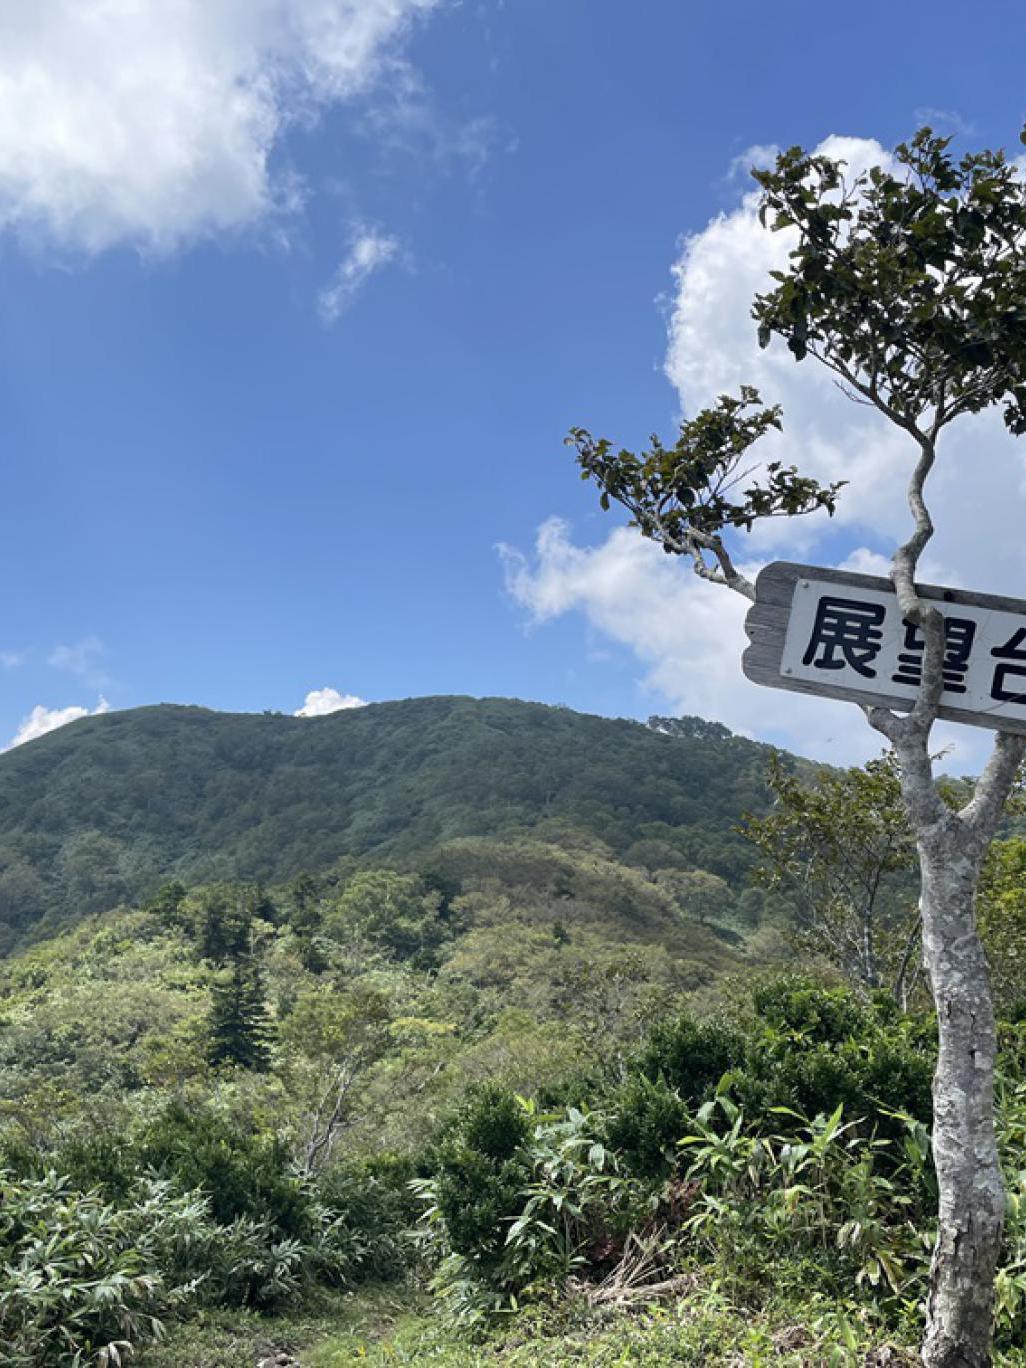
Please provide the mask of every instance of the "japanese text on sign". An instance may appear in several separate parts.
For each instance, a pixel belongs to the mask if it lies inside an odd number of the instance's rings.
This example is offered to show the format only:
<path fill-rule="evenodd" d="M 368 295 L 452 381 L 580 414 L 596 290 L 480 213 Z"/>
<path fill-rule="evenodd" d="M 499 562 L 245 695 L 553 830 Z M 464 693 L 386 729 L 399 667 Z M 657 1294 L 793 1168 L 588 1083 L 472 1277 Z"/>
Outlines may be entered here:
<path fill-rule="evenodd" d="M 781 674 L 790 678 L 846 686 L 860 692 L 913 699 L 921 686 L 925 642 L 921 631 L 901 614 L 894 593 L 809 578 L 797 580 L 780 663 Z M 1026 615 L 958 602 L 934 604 L 944 613 L 945 639 L 943 700 L 963 709 L 1026 719 Z"/>

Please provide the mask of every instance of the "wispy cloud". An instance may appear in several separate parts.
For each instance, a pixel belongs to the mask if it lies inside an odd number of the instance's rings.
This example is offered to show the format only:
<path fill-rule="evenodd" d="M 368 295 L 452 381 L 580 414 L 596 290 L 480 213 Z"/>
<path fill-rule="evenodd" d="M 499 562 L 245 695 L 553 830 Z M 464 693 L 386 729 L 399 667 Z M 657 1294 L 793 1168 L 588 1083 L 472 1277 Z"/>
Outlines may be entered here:
<path fill-rule="evenodd" d="M 362 130 L 383 150 L 404 158 L 415 158 L 446 175 L 463 174 L 471 181 L 477 178 L 498 150 L 510 153 L 517 151 L 517 140 L 513 132 L 491 114 L 480 114 L 461 119 L 449 117 L 441 111 L 417 72 L 406 66 L 390 84 L 387 97 L 379 98 L 368 109 L 361 122 Z"/>
<path fill-rule="evenodd" d="M 303 706 L 293 714 L 298 717 L 315 717 L 324 716 L 342 710 L 362 707 L 366 705 L 366 701 L 353 694 L 344 694 L 333 688 L 328 687 L 308 692 Z"/>
<path fill-rule="evenodd" d="M 5 669 L 14 669 L 24 664 L 29 656 L 27 651 L 4 650 L 0 652 L 0 665 Z"/>
<path fill-rule="evenodd" d="M 349 249 L 328 285 L 319 295 L 318 308 L 323 321 L 329 325 L 334 324 L 352 302 L 358 292 L 372 275 L 393 261 L 399 253 L 400 245 L 397 238 L 362 225 L 354 232 Z"/>
<path fill-rule="evenodd" d="M 975 126 L 956 110 L 947 110 L 934 107 L 925 106 L 917 108 L 914 112 L 914 117 L 917 124 L 931 126 L 937 133 L 971 136 L 975 133 Z"/>
<path fill-rule="evenodd" d="M 93 634 L 71 645 L 57 645 L 47 659 L 50 665 L 79 677 L 92 687 L 101 688 L 109 683 L 109 677 L 99 663 L 105 653 L 105 649 L 101 641 Z"/>
<path fill-rule="evenodd" d="M 62 708 L 49 708 L 38 704 L 23 720 L 16 733 L 5 749 L 11 749 L 35 739 L 82 717 L 106 714 L 111 709 L 108 701 L 101 694 L 95 708 L 91 709 L 75 705 Z"/>

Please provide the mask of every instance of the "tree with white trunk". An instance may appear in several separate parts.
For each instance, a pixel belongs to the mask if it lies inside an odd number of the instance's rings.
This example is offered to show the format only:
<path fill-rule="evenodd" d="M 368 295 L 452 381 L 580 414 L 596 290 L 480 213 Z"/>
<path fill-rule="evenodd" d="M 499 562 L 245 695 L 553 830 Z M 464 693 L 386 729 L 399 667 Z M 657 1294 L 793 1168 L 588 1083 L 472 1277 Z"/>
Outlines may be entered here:
<path fill-rule="evenodd" d="M 777 157 L 775 168 L 753 172 L 761 188 L 760 221 L 794 240 L 787 266 L 752 306 L 761 346 L 781 338 L 797 361 L 810 357 L 828 368 L 852 400 L 872 408 L 908 437 L 910 534 L 893 554 L 890 573 L 902 615 L 917 626 L 925 642 L 921 687 L 906 712 L 867 706 L 867 721 L 893 746 L 920 864 L 923 959 L 937 1013 L 939 1052 L 934 1084 L 933 1154 L 939 1189 L 939 1217 L 922 1353 L 927 1368 L 983 1368 L 991 1363 L 994 1276 L 1000 1252 L 1005 1198 L 994 1136 L 993 1097 L 996 1033 L 987 965 L 976 927 L 975 901 L 983 861 L 1026 751 L 1026 737 L 1000 732 L 971 800 L 954 810 L 938 794 L 930 742 L 944 687 L 945 638 L 942 614 L 917 592 L 917 568 L 934 531 L 926 491 L 947 428 L 962 417 L 998 405 L 1012 434 L 1026 434 L 1026 187 L 1021 170 L 999 150 L 954 158 L 947 140 L 925 128 L 895 150 L 896 173 L 879 167 L 849 179 L 844 162 L 793 148 Z M 834 510 L 842 485 L 824 485 L 779 462 L 749 464 L 749 449 L 769 430 L 781 426 L 781 414 L 746 387 L 682 423 L 677 442 L 634 454 L 576 427 L 569 436 L 584 478 L 598 482 L 604 508 L 613 500 L 627 508 L 641 533 L 689 560 L 696 574 L 755 600 L 754 586 L 736 565 L 731 540 L 762 519 Z"/>

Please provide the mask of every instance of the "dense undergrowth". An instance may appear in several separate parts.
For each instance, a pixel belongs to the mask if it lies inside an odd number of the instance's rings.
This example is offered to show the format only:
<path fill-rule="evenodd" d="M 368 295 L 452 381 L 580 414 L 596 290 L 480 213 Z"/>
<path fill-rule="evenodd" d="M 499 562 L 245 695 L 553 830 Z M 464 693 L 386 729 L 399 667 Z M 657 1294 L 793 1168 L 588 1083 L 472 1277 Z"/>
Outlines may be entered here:
<path fill-rule="evenodd" d="M 748 1337 L 747 1363 L 789 1342 L 795 1355 L 832 1342 L 839 1353 L 911 1342 L 924 1290 L 935 1200 L 929 1158 L 931 1023 L 812 979 L 769 977 L 708 1020 L 683 1012 L 660 1022 L 611 1066 L 522 1096 L 497 1083 L 479 1084 L 439 1118 L 426 1141 L 400 1154 L 340 1158 L 305 1173 L 286 1139 L 267 1124 L 206 1102 L 171 1099 L 115 1131 L 80 1125 L 33 1147 L 8 1134 L 0 1237 L 5 1271 L 0 1282 L 0 1362 L 12 1365 L 107 1364 L 145 1355 L 175 1323 L 227 1308 L 281 1313 L 324 1293 L 387 1279 L 428 1288 L 436 1331 L 407 1327 L 397 1353 L 457 1362 L 486 1362 L 497 1333 L 515 1362 L 524 1333 L 559 1346 L 564 1361 L 627 1362 L 634 1342 L 640 1362 L 674 1361 L 668 1345 L 696 1345 L 729 1319 Z M 1026 1086 L 1021 1077 L 1023 1030 L 1007 1026 L 1000 1097 L 1000 1133 L 1011 1195 L 1005 1261 L 999 1280 L 999 1347 L 1020 1343 L 1026 1325 Z M 328 1339 L 312 1361 L 343 1362 Z M 799 1304 L 808 1309 L 799 1321 L 785 1311 Z M 615 1327 L 610 1312 L 631 1313 Z"/>
<path fill-rule="evenodd" d="M 650 1019 L 697 985 L 745 961 L 738 928 L 690 922 L 674 891 L 641 868 L 620 864 L 586 833 L 563 833 L 563 843 L 461 841 L 435 849 L 421 870 L 358 868 L 353 861 L 271 892 L 250 885 L 166 886 L 144 908 L 116 910 L 0 963 L 0 1156 L 5 1196 L 0 1212 L 0 1363 L 111 1363 L 157 1338 L 167 1324 L 223 1309 L 280 1313 L 328 1290 L 352 1286 L 365 1277 L 404 1279 L 416 1262 L 409 1237 L 420 1211 L 409 1182 L 430 1173 L 424 1157 L 473 1080 L 496 1079 L 515 1089 L 581 1087 L 636 1045 Z"/>
<path fill-rule="evenodd" d="M 0 963 L 0 1366 L 203 1365 L 248 1362 L 251 1344 L 299 1342 L 313 1368 L 356 1357 L 458 1364 L 509 1362 L 854 1362 L 870 1353 L 899 1355 L 917 1336 L 936 1206 L 929 1147 L 934 1024 L 925 1010 L 902 1012 L 886 994 L 856 992 L 825 971 L 786 975 L 764 963 L 782 943 L 734 894 L 696 915 L 686 900 L 696 889 L 723 894 L 711 876 L 623 865 L 586 833 L 565 833 L 562 841 L 451 842 L 420 869 L 369 869 L 349 862 L 273 891 L 242 885 L 166 886 L 143 908 L 118 910 Z M 998 1117 L 1010 1202 L 999 1294 L 998 1352 L 1011 1354 L 1026 1332 L 1026 1029 L 1010 1019 L 1004 1025 Z M 371 1286 L 394 1307 L 372 1330 L 325 1326 L 365 1303 Z"/>
<path fill-rule="evenodd" d="M 434 1255 L 431 1288 L 453 1322 L 471 1327 L 569 1288 L 594 1305 L 623 1304 L 675 1291 L 692 1275 L 744 1301 L 816 1298 L 824 1305 L 852 1307 L 853 1324 L 905 1339 L 914 1336 L 927 1283 L 936 1201 L 929 1147 L 929 1022 L 897 1017 L 889 1004 L 861 1005 L 844 989 L 825 989 L 800 980 L 782 980 L 755 991 L 752 1015 L 743 1026 L 701 1025 L 686 1017 L 658 1028 L 631 1062 L 627 1078 L 598 1099 L 594 1109 L 576 1105 L 539 1117 L 533 1104 L 492 1093 L 470 1101 L 438 1151 L 435 1174 L 418 1186 L 428 1204 L 426 1241 Z M 1026 1099 L 1019 1063 L 1023 1036 L 1008 1027 L 999 1105 L 999 1134 L 1009 1193 L 1005 1259 L 998 1280 L 998 1344 L 1006 1351 L 1021 1343 L 1026 1326 L 1026 1176 L 1022 1168 Z"/>

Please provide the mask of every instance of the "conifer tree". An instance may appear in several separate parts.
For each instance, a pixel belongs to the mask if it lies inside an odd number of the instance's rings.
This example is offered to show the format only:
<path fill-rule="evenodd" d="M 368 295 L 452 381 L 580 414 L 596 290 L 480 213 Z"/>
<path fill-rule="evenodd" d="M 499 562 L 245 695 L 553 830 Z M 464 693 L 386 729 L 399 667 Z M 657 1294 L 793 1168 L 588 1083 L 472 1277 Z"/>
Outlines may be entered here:
<path fill-rule="evenodd" d="M 230 884 L 219 884 L 203 890 L 199 928 L 200 955 L 217 966 L 234 961 L 247 953 L 251 942 L 255 895 L 252 889 Z"/>
<path fill-rule="evenodd" d="M 265 999 L 263 979 L 259 964 L 251 954 L 236 958 L 213 986 L 208 1056 L 212 1064 L 232 1064 L 258 1071 L 265 1071 L 270 1065 L 270 1044 L 273 1034 Z"/>

